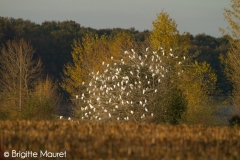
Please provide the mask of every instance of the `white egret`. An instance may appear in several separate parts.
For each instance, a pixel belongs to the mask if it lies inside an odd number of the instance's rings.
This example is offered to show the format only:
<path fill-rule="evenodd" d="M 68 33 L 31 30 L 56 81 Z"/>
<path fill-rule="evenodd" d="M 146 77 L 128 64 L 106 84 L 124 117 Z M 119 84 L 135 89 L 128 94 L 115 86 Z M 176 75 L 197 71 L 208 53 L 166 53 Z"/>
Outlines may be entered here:
<path fill-rule="evenodd" d="M 142 57 L 140 55 L 139 58 L 140 62 L 142 59 Z"/>
<path fill-rule="evenodd" d="M 143 89 L 143 94 L 145 94 L 145 89 Z"/>

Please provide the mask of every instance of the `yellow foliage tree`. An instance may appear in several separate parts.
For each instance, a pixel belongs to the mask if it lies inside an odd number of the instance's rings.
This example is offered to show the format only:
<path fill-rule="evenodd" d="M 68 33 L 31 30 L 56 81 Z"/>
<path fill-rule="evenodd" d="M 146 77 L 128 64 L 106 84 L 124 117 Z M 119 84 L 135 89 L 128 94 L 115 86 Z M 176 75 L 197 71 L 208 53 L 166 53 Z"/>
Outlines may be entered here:
<path fill-rule="evenodd" d="M 156 51 L 160 49 L 158 48 L 163 48 L 163 50 L 168 51 L 171 49 L 178 54 L 186 54 L 188 53 L 189 43 L 190 42 L 189 35 L 188 33 L 184 33 L 183 35 L 180 35 L 179 31 L 177 30 L 177 26 L 176 21 L 169 17 L 169 16 L 166 12 L 162 11 L 161 13 L 157 15 L 157 19 L 156 20 L 152 22 L 153 28 L 150 35 L 151 48 Z"/>
<path fill-rule="evenodd" d="M 58 92 L 58 86 L 53 80 L 53 79 L 47 76 L 45 80 L 39 80 L 37 84 L 32 92 L 30 97 L 25 102 L 22 114 L 22 117 L 25 119 L 52 119 L 54 114 L 56 113 L 60 106 L 61 99 L 61 95 Z"/>
<path fill-rule="evenodd" d="M 217 80 L 216 74 L 213 72 L 210 66 L 210 65 L 205 62 L 199 64 L 196 60 L 192 65 L 184 70 L 184 74 L 181 75 L 179 86 L 183 86 L 181 87 L 185 94 L 190 96 L 187 96 L 188 102 L 192 106 L 201 106 L 200 103 L 203 103 L 207 98 L 208 100 L 208 95 L 213 93 L 215 90 L 215 84 Z M 199 100 L 197 101 L 196 102 L 196 98 L 197 96 Z"/>
<path fill-rule="evenodd" d="M 196 62 L 192 63 L 192 57 L 188 53 L 190 42 L 190 37 L 188 33 L 181 35 L 177 29 L 177 25 L 175 21 L 169 17 L 169 15 L 163 11 L 162 11 L 153 22 L 153 29 L 150 35 L 150 43 L 153 50 L 157 51 L 162 61 L 161 63 L 168 72 L 169 73 L 165 76 L 167 80 L 163 88 L 164 92 L 159 96 L 160 102 L 158 107 L 163 107 L 173 111 L 169 113 L 169 117 L 163 114 L 160 114 L 159 117 L 168 117 L 166 118 L 173 122 L 172 116 L 176 116 L 177 120 L 182 118 L 178 113 L 187 110 L 185 113 L 185 117 L 197 117 L 195 123 L 200 123 L 199 116 L 195 116 L 198 114 L 201 116 L 208 112 L 212 111 L 210 107 L 203 108 L 203 104 L 205 107 L 208 102 L 210 88 L 213 91 L 215 88 L 216 80 L 216 76 L 211 69 L 210 65 L 205 63 L 200 64 Z M 204 110 L 202 110 L 201 112 L 200 108 Z"/>
<path fill-rule="evenodd" d="M 150 45 L 152 50 L 157 53 L 161 60 L 160 62 L 163 69 L 167 74 L 164 75 L 165 80 L 162 88 L 162 92 L 159 96 L 159 104 L 156 108 L 156 114 L 158 114 L 156 121 L 159 122 L 174 123 L 178 123 L 179 119 L 181 119 L 181 114 L 186 110 L 186 104 L 184 98 L 181 93 L 181 90 L 178 89 L 178 84 L 179 74 L 180 74 L 184 64 L 188 63 L 189 59 L 187 55 L 189 46 L 190 39 L 188 33 L 181 35 L 177 29 L 177 25 L 175 21 L 169 17 L 169 16 L 166 12 L 162 11 L 161 13 L 157 15 L 157 19 L 151 23 L 153 24 L 153 29 L 150 34 Z"/>
<path fill-rule="evenodd" d="M 64 71 L 64 75 L 62 84 L 61 84 L 64 89 L 74 97 L 75 95 L 79 95 L 81 91 L 80 85 L 89 81 L 89 74 L 93 71 L 97 71 L 102 72 L 102 65 L 110 63 L 111 58 L 118 59 L 125 49 L 130 48 L 128 47 L 133 47 L 133 40 L 132 36 L 126 33 L 122 32 L 113 37 L 109 37 L 105 35 L 100 37 L 92 33 L 86 34 L 81 40 L 75 41 L 72 47 L 73 48 L 72 55 L 73 63 L 69 63 L 65 66 Z"/>
<path fill-rule="evenodd" d="M 40 103 L 42 101 L 48 100 L 51 105 L 51 107 L 55 110 L 59 108 L 57 107 L 60 107 L 61 96 L 58 92 L 58 86 L 55 81 L 51 78 L 47 76 L 45 80 L 39 81 L 39 82 L 36 86 L 34 90 L 34 94 L 40 99 Z"/>
<path fill-rule="evenodd" d="M 211 66 L 205 62 L 199 64 L 196 60 L 195 62 L 185 68 L 183 74 L 181 74 L 178 87 L 182 90 L 188 103 L 187 112 L 185 113 L 184 122 L 186 123 L 195 124 L 199 123 L 204 124 L 212 124 L 216 122 L 217 122 L 213 115 L 213 107 L 210 105 L 213 105 L 210 97 L 208 96 L 216 92 L 216 85 L 217 77 L 216 75 L 211 68 Z"/>
<path fill-rule="evenodd" d="M 226 56 L 221 56 L 220 58 L 222 61 L 225 67 L 225 72 L 228 78 L 231 82 L 233 86 L 232 97 L 232 101 L 235 108 L 235 112 L 236 114 L 240 114 L 240 107 L 239 109 L 240 101 L 240 53 L 239 55 L 240 47 L 240 0 L 231 0 L 231 10 L 229 9 L 224 9 L 224 16 L 226 20 L 229 24 L 228 30 L 220 29 L 222 31 L 223 35 L 228 35 L 230 43 L 230 47 L 228 52 Z"/>
<path fill-rule="evenodd" d="M 152 23 L 153 25 L 153 29 L 150 34 L 150 44 L 153 51 L 157 51 L 159 56 L 160 56 L 162 61 L 161 62 L 170 73 L 168 75 L 169 81 L 175 82 L 171 84 L 177 84 L 178 76 L 179 73 L 181 72 L 184 65 L 189 63 L 190 59 L 188 55 L 188 51 L 190 43 L 190 38 L 188 33 L 184 33 L 182 36 L 177 29 L 177 25 L 175 21 L 171 18 L 169 16 L 166 12 L 162 11 L 158 16 L 157 14 L 157 19 Z"/>

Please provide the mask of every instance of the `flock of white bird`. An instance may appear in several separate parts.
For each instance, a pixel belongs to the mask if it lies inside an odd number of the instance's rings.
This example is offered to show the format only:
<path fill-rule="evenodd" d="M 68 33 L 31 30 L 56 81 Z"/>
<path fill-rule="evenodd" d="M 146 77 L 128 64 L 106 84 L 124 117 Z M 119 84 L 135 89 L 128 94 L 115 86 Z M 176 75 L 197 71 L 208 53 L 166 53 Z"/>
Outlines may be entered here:
<path fill-rule="evenodd" d="M 82 82 L 82 85 L 86 87 L 86 92 L 76 95 L 76 99 L 80 101 L 80 105 L 79 114 L 83 120 L 98 120 L 111 121 L 115 120 L 120 121 L 143 121 L 148 120 L 154 117 L 154 99 L 160 92 L 162 83 L 169 73 L 171 69 L 166 62 L 166 59 L 170 60 L 171 58 L 180 59 L 180 56 L 174 56 L 171 48 L 167 56 L 162 47 L 158 52 L 152 51 L 148 48 L 144 52 L 140 54 L 135 52 L 133 48 L 131 51 L 125 51 L 120 60 L 116 60 L 111 56 L 111 63 L 102 62 L 103 72 L 93 72 L 88 75 L 92 77 L 89 83 Z M 185 56 L 181 56 L 181 60 L 185 60 Z M 178 65 L 182 65 L 182 61 L 178 61 Z"/>

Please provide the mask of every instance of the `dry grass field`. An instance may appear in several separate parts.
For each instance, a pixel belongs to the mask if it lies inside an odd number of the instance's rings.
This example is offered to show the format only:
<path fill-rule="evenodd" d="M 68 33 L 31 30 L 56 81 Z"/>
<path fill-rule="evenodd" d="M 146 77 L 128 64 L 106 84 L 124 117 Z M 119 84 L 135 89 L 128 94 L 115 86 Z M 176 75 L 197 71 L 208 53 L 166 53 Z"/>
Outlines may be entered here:
<path fill-rule="evenodd" d="M 189 126 L 181 125 L 177 126 L 165 125 L 159 125 L 143 123 L 138 124 L 130 123 L 122 123 L 113 122 L 109 123 L 97 122 L 89 122 L 83 121 L 79 122 L 61 121 L 0 121 L 0 144 L 1 154 L 0 159 L 3 159 L 4 152 L 9 151 L 10 153 L 10 157 L 5 159 L 21 159 L 21 157 L 15 158 L 11 158 L 11 151 L 22 152 L 30 151 L 39 153 L 41 151 L 46 151 L 53 153 L 66 152 L 66 157 L 53 159 L 129 159 L 153 159 L 170 160 L 175 159 L 182 160 L 190 159 L 195 160 L 199 159 L 203 160 L 207 159 L 216 160 L 223 160 L 240 159 L 240 129 L 223 126 Z M 34 159 L 50 159 L 52 158 L 40 157 Z M 25 158 L 29 160 L 34 158 Z"/>

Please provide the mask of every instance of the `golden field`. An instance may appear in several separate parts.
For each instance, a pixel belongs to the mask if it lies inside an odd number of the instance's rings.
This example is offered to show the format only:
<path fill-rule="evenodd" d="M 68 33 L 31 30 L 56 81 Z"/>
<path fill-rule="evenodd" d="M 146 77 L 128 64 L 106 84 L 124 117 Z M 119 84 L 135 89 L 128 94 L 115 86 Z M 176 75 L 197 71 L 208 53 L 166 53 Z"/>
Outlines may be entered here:
<path fill-rule="evenodd" d="M 0 121 L 0 144 L 1 154 L 0 159 L 2 159 L 3 152 L 14 150 L 22 152 L 28 151 L 37 152 L 46 150 L 53 153 L 66 151 L 66 158 L 57 158 L 60 159 L 143 159 L 164 159 L 169 160 L 176 159 L 180 160 L 191 159 L 195 160 L 200 159 L 202 160 L 209 159 L 213 160 L 218 159 L 223 160 L 240 159 L 240 129 L 236 127 L 220 126 L 193 126 L 179 125 L 175 126 L 169 125 L 160 125 L 144 123 L 137 124 L 133 123 L 113 122 L 95 122 L 81 121 L 77 122 L 65 121 Z M 37 159 L 54 159 L 52 158 L 43 158 L 38 157 Z M 14 159 L 21 159 L 20 157 L 18 158 L 11 158 Z"/>

